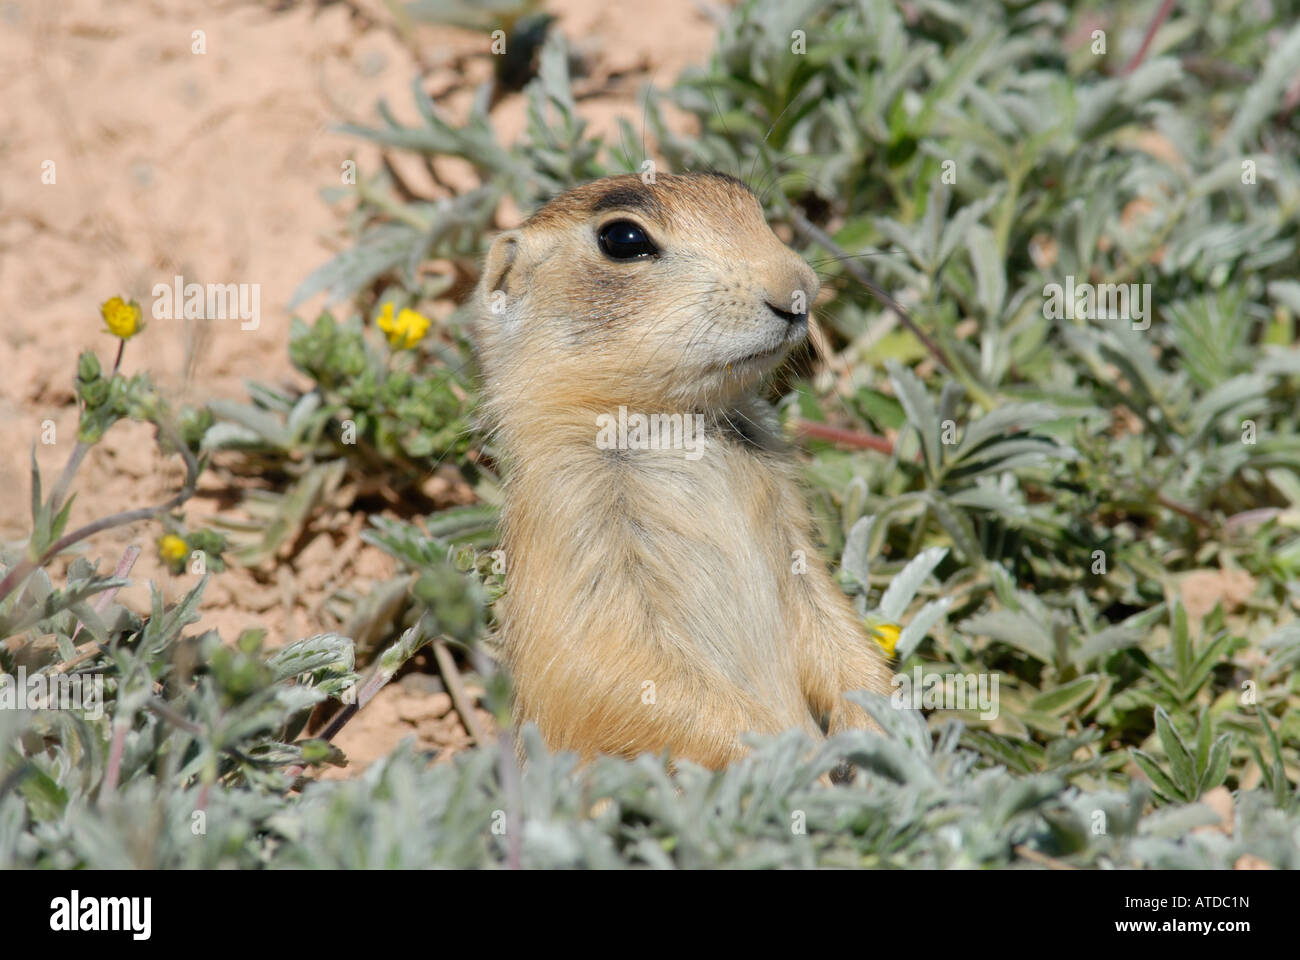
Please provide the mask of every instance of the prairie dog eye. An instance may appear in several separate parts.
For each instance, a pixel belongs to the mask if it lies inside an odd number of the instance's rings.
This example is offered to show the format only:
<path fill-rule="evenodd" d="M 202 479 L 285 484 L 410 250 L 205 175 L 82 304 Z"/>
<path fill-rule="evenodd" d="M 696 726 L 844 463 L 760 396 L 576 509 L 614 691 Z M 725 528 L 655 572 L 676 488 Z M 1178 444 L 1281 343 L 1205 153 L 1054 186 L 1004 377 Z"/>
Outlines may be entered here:
<path fill-rule="evenodd" d="M 598 233 L 598 244 L 603 253 L 615 260 L 626 261 L 654 255 L 658 250 L 646 233 L 638 224 L 628 220 L 616 220 L 602 226 Z"/>

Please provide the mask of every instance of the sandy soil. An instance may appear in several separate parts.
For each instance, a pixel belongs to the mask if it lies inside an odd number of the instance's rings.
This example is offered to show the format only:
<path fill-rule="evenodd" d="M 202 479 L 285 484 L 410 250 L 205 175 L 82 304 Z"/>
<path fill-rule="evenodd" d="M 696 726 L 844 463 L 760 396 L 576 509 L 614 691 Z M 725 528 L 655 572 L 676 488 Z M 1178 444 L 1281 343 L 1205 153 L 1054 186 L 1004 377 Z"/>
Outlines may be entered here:
<path fill-rule="evenodd" d="M 319 190 L 339 182 L 341 163 L 354 158 L 362 170 L 376 169 L 377 151 L 334 131 L 341 121 L 372 121 L 376 100 L 386 98 L 400 118 L 413 119 L 408 85 L 418 72 L 452 116 L 463 110 L 475 85 L 490 75 L 489 38 L 482 33 L 425 24 L 402 37 L 379 0 L 320 3 L 172 0 L 0 0 L 0 298 L 5 312 L 0 347 L 0 540 L 28 534 L 29 457 L 33 444 L 48 490 L 74 444 L 77 418 L 73 382 L 76 354 L 89 346 L 110 366 L 117 341 L 103 331 L 97 306 L 113 294 L 150 304 L 153 285 L 181 274 L 187 281 L 260 284 L 261 316 L 257 330 L 242 330 L 238 321 L 155 321 L 126 348 L 124 372 L 148 371 L 176 403 L 244 397 L 244 380 L 295 382 L 286 352 L 289 296 L 307 273 L 348 242 L 340 209 L 325 204 Z M 545 5 L 593 67 L 581 108 L 597 131 L 616 136 L 618 115 L 640 122 L 637 95 L 645 81 L 668 85 L 684 66 L 704 60 L 712 45 L 713 27 L 690 0 L 659 0 L 651 13 L 641 4 L 564 0 Z M 314 532 L 303 549 L 271 570 L 232 570 L 215 578 L 204 598 L 202 624 L 232 639 L 243 627 L 266 626 L 276 644 L 327 629 L 320 606 L 342 584 L 359 593 L 394 574 L 393 563 L 358 540 L 359 523 Z M 79 473 L 72 524 L 167 499 L 183 475 L 178 461 L 158 457 L 148 428 L 117 425 L 92 452 Z M 435 677 L 416 675 L 386 689 L 344 732 L 339 741 L 358 769 L 412 733 L 431 748 L 462 747 L 469 739 Z M 194 583 L 189 575 L 173 577 L 156 561 L 156 523 L 101 534 L 88 550 L 110 569 L 129 543 L 144 550 L 120 602 L 147 611 L 149 579 L 172 601 Z M 222 478 L 208 476 L 186 511 L 191 518 L 234 509 Z M 493 111 L 502 138 L 513 139 L 523 126 L 523 99 L 512 95 Z"/>

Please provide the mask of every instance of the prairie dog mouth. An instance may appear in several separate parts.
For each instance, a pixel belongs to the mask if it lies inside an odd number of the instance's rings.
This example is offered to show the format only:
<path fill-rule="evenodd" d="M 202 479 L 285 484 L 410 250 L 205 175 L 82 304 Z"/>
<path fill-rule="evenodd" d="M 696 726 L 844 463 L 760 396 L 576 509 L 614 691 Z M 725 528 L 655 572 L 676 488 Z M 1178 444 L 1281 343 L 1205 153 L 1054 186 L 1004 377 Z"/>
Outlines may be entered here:
<path fill-rule="evenodd" d="M 745 355 L 732 362 L 759 362 L 771 359 L 775 359 L 788 351 L 793 346 L 793 342 L 784 342 L 772 348 Z"/>
<path fill-rule="evenodd" d="M 715 364 L 715 367 L 722 369 L 740 366 L 755 366 L 772 365 L 786 354 L 799 342 L 799 339 L 787 340 L 769 349 L 752 352 Z"/>
<path fill-rule="evenodd" d="M 781 341 L 772 347 L 751 352 L 727 361 L 722 365 L 749 364 L 761 364 L 765 362 L 777 360 L 795 346 L 806 339 L 808 331 L 807 317 L 804 316 L 790 323 Z"/>

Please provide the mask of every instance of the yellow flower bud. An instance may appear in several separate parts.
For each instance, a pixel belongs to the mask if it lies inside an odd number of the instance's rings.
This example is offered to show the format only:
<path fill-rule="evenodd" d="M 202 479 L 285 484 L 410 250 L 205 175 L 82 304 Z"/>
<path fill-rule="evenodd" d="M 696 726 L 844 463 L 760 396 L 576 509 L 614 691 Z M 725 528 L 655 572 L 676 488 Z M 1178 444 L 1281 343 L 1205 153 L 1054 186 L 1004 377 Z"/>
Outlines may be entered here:
<path fill-rule="evenodd" d="M 159 549 L 160 555 L 164 561 L 172 565 L 182 563 L 188 555 L 189 549 L 187 542 L 182 538 L 173 534 L 169 534 L 162 537 L 159 542 Z"/>
<path fill-rule="evenodd" d="M 141 315 L 140 307 L 133 301 L 128 303 L 121 298 L 114 296 L 101 305 L 101 314 L 107 326 L 108 332 L 125 340 L 133 336 L 143 328 L 140 323 Z"/>
<path fill-rule="evenodd" d="M 901 629 L 898 625 L 891 623 L 874 624 L 871 628 L 875 635 L 874 639 L 891 659 L 895 654 L 895 649 L 901 633 Z"/>
<path fill-rule="evenodd" d="M 411 349 L 421 341 L 430 327 L 430 320 L 412 309 L 403 309 L 394 316 L 394 307 L 391 301 L 385 304 L 377 321 L 378 328 L 386 335 L 391 347 L 396 350 Z"/>

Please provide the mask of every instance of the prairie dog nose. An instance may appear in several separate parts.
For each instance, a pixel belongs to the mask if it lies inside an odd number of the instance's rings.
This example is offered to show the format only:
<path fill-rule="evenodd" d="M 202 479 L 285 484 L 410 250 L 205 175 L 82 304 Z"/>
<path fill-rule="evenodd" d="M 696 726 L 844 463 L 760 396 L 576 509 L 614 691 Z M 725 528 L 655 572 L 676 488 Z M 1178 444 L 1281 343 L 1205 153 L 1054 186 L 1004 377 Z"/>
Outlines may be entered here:
<path fill-rule="evenodd" d="M 765 271 L 765 299 L 768 307 L 791 322 L 806 318 L 819 289 L 819 281 L 814 271 L 800 257 L 785 249 L 780 260 L 773 264 L 770 270 Z"/>

